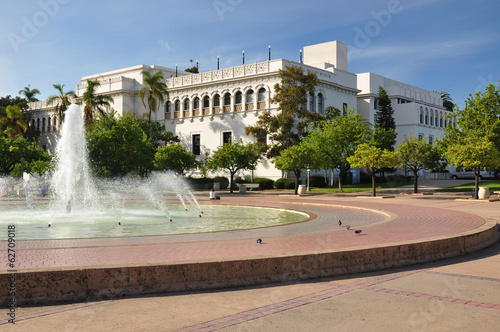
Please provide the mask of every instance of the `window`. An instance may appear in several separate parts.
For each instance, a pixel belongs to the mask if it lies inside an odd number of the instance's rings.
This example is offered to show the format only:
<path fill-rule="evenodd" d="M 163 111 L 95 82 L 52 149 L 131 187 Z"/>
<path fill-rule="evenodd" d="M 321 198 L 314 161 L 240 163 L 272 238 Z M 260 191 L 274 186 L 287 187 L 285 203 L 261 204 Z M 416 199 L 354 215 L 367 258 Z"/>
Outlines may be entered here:
<path fill-rule="evenodd" d="M 235 104 L 237 105 L 242 104 L 242 92 L 240 91 L 238 91 L 235 96 Z"/>
<path fill-rule="evenodd" d="M 260 133 L 257 139 L 258 142 L 265 144 L 267 144 L 267 134 L 265 133 Z"/>
<path fill-rule="evenodd" d="M 208 108 L 210 107 L 209 98 L 208 96 L 205 96 L 203 100 L 203 108 Z"/>
<path fill-rule="evenodd" d="M 343 115 L 346 115 L 348 109 L 348 105 L 347 103 L 343 103 Z"/>
<path fill-rule="evenodd" d="M 178 99 L 175 103 L 175 112 L 180 112 L 180 102 Z"/>
<path fill-rule="evenodd" d="M 231 139 L 232 133 L 230 132 L 223 132 L 223 144 L 227 144 L 227 143 L 231 144 Z"/>
<path fill-rule="evenodd" d="M 201 139 L 200 134 L 196 134 L 192 135 L 192 153 L 196 155 L 200 155 L 200 148 L 201 144 L 200 143 Z"/>
<path fill-rule="evenodd" d="M 230 106 L 231 104 L 231 95 L 228 93 L 227 92 L 224 96 L 224 106 Z"/>
<path fill-rule="evenodd" d="M 375 98 L 374 101 L 374 109 L 377 110 L 378 110 L 378 102 L 379 102 L 378 98 Z"/>
<path fill-rule="evenodd" d="M 266 91 L 264 88 L 261 88 L 258 93 L 258 102 L 264 102 L 266 99 L 266 95 L 265 97 Z"/>
<path fill-rule="evenodd" d="M 37 128 L 39 131 L 40 127 L 40 120 L 38 117 L 37 122 Z"/>
<path fill-rule="evenodd" d="M 216 94 L 214 97 L 214 107 L 219 107 L 220 105 L 220 98 L 219 94 Z M 207 106 L 203 106 L 205 107 L 209 107 L 208 104 Z"/>
<path fill-rule="evenodd" d="M 431 144 L 432 146 L 433 142 L 433 137 L 431 134 L 428 139 L 430 145 Z"/>
<path fill-rule="evenodd" d="M 309 111 L 314 112 L 315 110 L 315 100 L 314 95 L 313 93 L 309 93 L 308 100 L 309 98 Z"/>
<path fill-rule="evenodd" d="M 424 138 L 424 135 L 421 133 L 418 134 L 418 139 L 420 139 L 420 140 Z"/>
<path fill-rule="evenodd" d="M 253 98 L 254 93 L 253 90 L 249 90 L 247 93 L 246 98 L 246 103 L 253 103 L 254 99 Z"/>
<path fill-rule="evenodd" d="M 198 97 L 196 97 L 194 101 L 194 109 L 199 109 L 199 107 L 200 101 Z"/>
<path fill-rule="evenodd" d="M 172 106 L 170 101 L 167 101 L 165 105 L 165 113 L 169 113 L 171 112 L 171 108 Z"/>
<path fill-rule="evenodd" d="M 318 113 L 322 114 L 324 110 L 323 101 L 323 95 L 320 93 L 319 93 L 317 98 L 318 100 Z"/>
<path fill-rule="evenodd" d="M 190 110 L 190 101 L 189 99 L 185 99 L 184 104 L 184 110 Z"/>

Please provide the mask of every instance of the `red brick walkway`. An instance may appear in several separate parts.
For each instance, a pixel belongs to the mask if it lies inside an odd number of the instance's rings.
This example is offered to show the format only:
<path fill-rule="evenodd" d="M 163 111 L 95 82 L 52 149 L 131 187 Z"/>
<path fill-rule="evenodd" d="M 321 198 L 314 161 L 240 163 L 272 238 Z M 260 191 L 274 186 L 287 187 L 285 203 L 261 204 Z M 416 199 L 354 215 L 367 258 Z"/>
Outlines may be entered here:
<path fill-rule="evenodd" d="M 255 257 L 265 257 L 368 247 L 443 237 L 472 230 L 484 224 L 484 219 L 476 215 L 442 208 L 416 206 L 402 203 L 395 200 L 393 204 L 386 201 L 350 198 L 306 197 L 256 195 L 240 196 L 224 196 L 222 201 L 216 204 L 248 205 L 294 209 L 314 214 L 317 217 L 310 221 L 293 225 L 241 231 L 132 238 L 23 241 L 18 242 L 16 259 L 18 272 L 27 269 L 50 269 L 64 267 L 85 267 L 151 264 L 196 261 L 225 260 Z M 339 218 L 352 227 L 349 231 L 337 224 Z M 257 245 L 255 238 L 263 238 L 263 245 Z M 361 235 L 355 235 L 353 229 L 362 229 Z M 2 270 L 8 265 L 3 256 Z M 202 203 L 214 204 L 201 198 Z"/>

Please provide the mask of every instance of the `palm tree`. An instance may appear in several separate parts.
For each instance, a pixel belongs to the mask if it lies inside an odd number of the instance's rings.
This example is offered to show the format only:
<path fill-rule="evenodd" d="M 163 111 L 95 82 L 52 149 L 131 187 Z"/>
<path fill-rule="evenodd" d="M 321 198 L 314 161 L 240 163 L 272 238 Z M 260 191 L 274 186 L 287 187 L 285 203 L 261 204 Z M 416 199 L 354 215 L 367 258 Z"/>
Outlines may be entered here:
<path fill-rule="evenodd" d="M 115 101 L 111 96 L 107 95 L 100 95 L 96 94 L 96 88 L 100 86 L 100 82 L 96 80 L 91 80 L 87 79 L 87 88 L 83 95 L 84 111 L 85 126 L 91 125 L 94 121 L 94 114 L 98 112 L 101 117 L 107 117 L 105 107 L 110 107 L 110 104 Z"/>
<path fill-rule="evenodd" d="M 455 106 L 451 97 L 450 94 L 445 91 L 440 91 L 442 92 L 438 92 L 441 96 L 443 103 L 443 107 L 446 108 L 447 111 L 452 112 L 453 112 L 454 106 Z"/>
<path fill-rule="evenodd" d="M 61 124 L 64 119 L 64 115 L 67 108 L 71 103 L 70 98 L 76 98 L 74 91 L 63 92 L 64 85 L 58 84 L 53 84 L 53 86 L 60 94 L 49 96 L 46 104 L 51 104 L 57 101 L 57 104 L 55 108 L 55 115 L 59 117 Z"/>
<path fill-rule="evenodd" d="M 9 138 L 13 138 L 19 135 L 21 135 L 26 131 L 28 127 L 26 123 L 23 119 L 23 115 L 19 106 L 15 105 L 8 105 L 5 110 L 5 116 L 0 119 L 0 127 L 6 127 L 6 133 Z"/>
<path fill-rule="evenodd" d="M 41 93 L 40 92 L 38 89 L 30 89 L 30 86 L 29 83 L 27 87 L 24 87 L 24 89 L 19 91 L 19 94 L 24 95 L 26 100 L 29 102 L 33 102 L 40 101 L 35 97 L 34 96 Z"/>
<path fill-rule="evenodd" d="M 151 121 L 151 113 L 156 111 L 162 103 L 169 99 L 169 95 L 168 88 L 164 80 L 163 75 L 161 71 L 157 71 L 152 76 L 148 71 L 144 70 L 141 73 L 143 77 L 143 83 L 144 87 L 139 91 L 139 97 L 143 103 L 144 107 L 146 107 L 146 103 L 149 109 L 149 113 L 148 120 Z"/>

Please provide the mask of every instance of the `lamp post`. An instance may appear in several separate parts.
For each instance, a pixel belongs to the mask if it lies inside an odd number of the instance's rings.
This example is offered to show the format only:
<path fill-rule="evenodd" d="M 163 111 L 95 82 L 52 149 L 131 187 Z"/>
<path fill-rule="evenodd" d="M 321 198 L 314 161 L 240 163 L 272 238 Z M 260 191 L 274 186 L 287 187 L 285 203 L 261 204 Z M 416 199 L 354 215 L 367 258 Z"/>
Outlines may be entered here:
<path fill-rule="evenodd" d="M 243 49 L 242 55 L 243 65 L 245 64 L 245 52 Z"/>
<path fill-rule="evenodd" d="M 175 77 L 178 77 L 178 66 L 176 63 L 176 72 Z"/>
<path fill-rule="evenodd" d="M 198 73 L 199 71 L 199 62 L 200 61 L 196 60 L 196 67 Z"/>
<path fill-rule="evenodd" d="M 302 50 L 300 50 L 300 59 L 299 63 L 303 64 L 302 63 Z"/>
<path fill-rule="evenodd" d="M 219 62 L 220 58 L 221 57 L 217 56 L 217 70 L 219 70 Z"/>
<path fill-rule="evenodd" d="M 269 55 L 268 60 L 271 61 L 271 45 L 270 44 L 268 48 L 269 52 Z"/>

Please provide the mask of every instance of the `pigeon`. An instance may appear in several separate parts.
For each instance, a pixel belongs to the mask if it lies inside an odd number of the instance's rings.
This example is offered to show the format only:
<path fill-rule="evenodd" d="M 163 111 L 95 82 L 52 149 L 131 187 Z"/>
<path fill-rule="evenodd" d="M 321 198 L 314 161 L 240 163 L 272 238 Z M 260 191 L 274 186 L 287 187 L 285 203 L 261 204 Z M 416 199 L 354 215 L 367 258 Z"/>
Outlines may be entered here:
<path fill-rule="evenodd" d="M 341 220 L 339 220 L 338 223 L 339 226 L 343 225 L 342 224 Z"/>
<path fill-rule="evenodd" d="M 262 239 L 259 238 L 255 241 L 259 244 L 262 244 Z"/>
<path fill-rule="evenodd" d="M 346 230 L 349 230 L 350 228 L 350 226 L 348 224 L 346 227 Z"/>
<path fill-rule="evenodd" d="M 358 235 L 363 231 L 361 230 L 355 230 L 355 234 L 359 234 Z"/>

